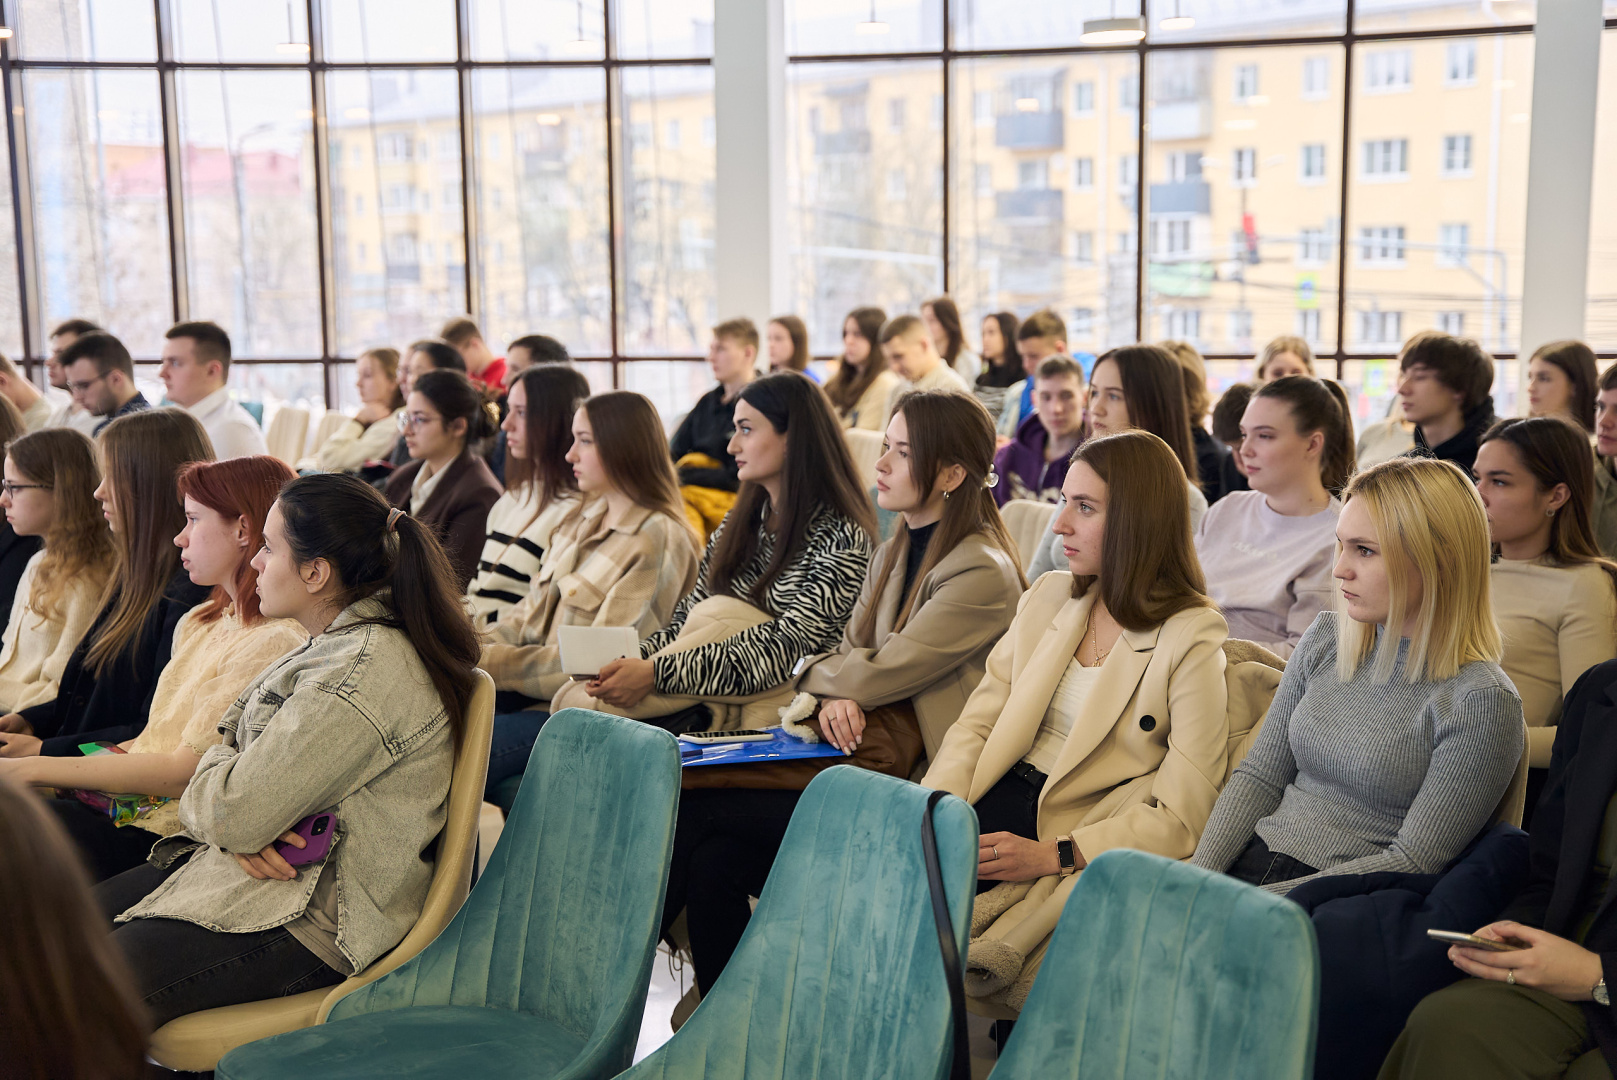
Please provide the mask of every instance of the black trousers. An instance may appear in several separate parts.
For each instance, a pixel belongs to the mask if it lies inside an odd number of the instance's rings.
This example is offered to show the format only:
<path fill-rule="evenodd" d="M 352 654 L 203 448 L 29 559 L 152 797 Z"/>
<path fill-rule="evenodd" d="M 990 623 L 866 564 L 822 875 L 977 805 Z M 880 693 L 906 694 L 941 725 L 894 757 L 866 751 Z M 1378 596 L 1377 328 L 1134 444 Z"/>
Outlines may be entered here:
<path fill-rule="evenodd" d="M 1040 773 L 1031 778 L 1009 771 L 980 798 L 973 808 L 978 816 L 980 834 L 1006 832 L 1029 839 L 1037 839 L 1037 806 L 1044 778 Z M 980 894 L 1000 884 L 997 880 L 978 879 L 976 892 Z"/>
<path fill-rule="evenodd" d="M 284 926 L 256 933 L 219 933 L 180 919 L 145 918 L 114 925 L 113 941 L 122 950 L 155 1027 L 181 1016 L 205 1009 L 289 995 L 334 985 L 345 978 L 297 941 Z M 95 886 L 96 898 L 109 921 L 144 898 L 184 863 L 182 858 L 165 871 L 145 863 Z"/>
<path fill-rule="evenodd" d="M 1317 873 L 1319 869 L 1282 853 L 1271 851 L 1262 839 L 1254 835 L 1226 873 L 1249 884 L 1260 886 L 1292 880 Z"/>
<path fill-rule="evenodd" d="M 159 838 L 156 834 L 134 825 L 119 827 L 106 815 L 70 797 L 49 799 L 48 804 L 77 846 L 95 882 L 100 882 L 143 864 L 153 846 Z"/>

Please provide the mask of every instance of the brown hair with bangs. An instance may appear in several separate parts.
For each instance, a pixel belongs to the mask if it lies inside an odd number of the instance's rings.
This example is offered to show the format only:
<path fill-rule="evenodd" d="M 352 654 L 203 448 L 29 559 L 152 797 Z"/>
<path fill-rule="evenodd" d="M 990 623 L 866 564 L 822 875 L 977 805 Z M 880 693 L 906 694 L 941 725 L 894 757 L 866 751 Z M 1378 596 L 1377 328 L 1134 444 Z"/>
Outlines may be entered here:
<path fill-rule="evenodd" d="M 701 538 L 695 534 L 686 515 L 662 423 L 652 402 L 643 395 L 630 391 L 612 391 L 588 397 L 580 406 L 589 421 L 600 460 L 610 482 L 639 506 L 668 516 L 690 532 L 698 550 L 702 547 Z"/>
<path fill-rule="evenodd" d="M 1101 355 L 1091 369 L 1091 381 L 1101 364 L 1112 362 L 1118 369 L 1131 427 L 1152 433 L 1165 442 L 1182 465 L 1184 475 L 1193 485 L 1200 486 L 1182 370 L 1175 356 L 1160 345 L 1137 344 L 1115 348 Z"/>
<path fill-rule="evenodd" d="M 87 436 L 71 428 L 54 428 L 22 436 L 9 444 L 6 451 L 16 471 L 29 481 L 51 488 L 54 518 L 44 538 L 44 554 L 36 571 L 27 609 L 44 620 L 56 618 L 71 584 L 88 580 L 94 590 L 103 589 L 113 569 L 115 557 L 113 540 L 93 493 L 101 480 L 93 443 Z"/>
<path fill-rule="evenodd" d="M 1133 428 L 1085 441 L 1074 453 L 1071 464 L 1085 463 L 1109 486 L 1099 582 L 1101 597 L 1112 617 L 1126 630 L 1141 631 L 1157 626 L 1177 613 L 1196 607 L 1213 607 L 1191 537 L 1189 511 L 1179 459 L 1165 441 L 1149 431 Z M 1073 597 L 1083 597 L 1098 579 L 1093 576 L 1074 578 Z"/>
<path fill-rule="evenodd" d="M 264 454 L 213 462 L 192 462 L 181 468 L 175 485 L 182 500 L 188 497 L 230 521 L 239 520 L 247 538 L 234 577 L 236 610 L 243 625 L 250 626 L 262 620 L 256 588 L 258 576 L 250 561 L 262 545 L 265 520 L 281 489 L 296 476 L 281 460 Z M 230 593 L 220 584 L 196 611 L 198 622 L 209 623 L 219 619 L 231 605 Z"/>
<path fill-rule="evenodd" d="M 105 478 L 114 494 L 116 566 L 104 593 L 103 604 L 112 608 L 87 650 L 86 667 L 98 678 L 119 655 L 138 646 L 148 615 L 161 598 L 179 566 L 180 554 L 172 539 L 185 527 L 183 505 L 176 488 L 177 473 L 189 462 L 214 460 L 215 455 L 208 435 L 194 416 L 182 409 L 169 407 L 138 411 L 111 421 L 100 436 Z"/>

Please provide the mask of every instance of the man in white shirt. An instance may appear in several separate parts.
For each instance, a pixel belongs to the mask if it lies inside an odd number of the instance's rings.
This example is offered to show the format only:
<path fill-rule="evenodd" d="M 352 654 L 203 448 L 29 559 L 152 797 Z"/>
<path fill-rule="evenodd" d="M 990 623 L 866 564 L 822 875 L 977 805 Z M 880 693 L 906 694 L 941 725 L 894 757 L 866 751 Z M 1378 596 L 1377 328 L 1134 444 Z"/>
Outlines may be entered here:
<path fill-rule="evenodd" d="M 42 429 L 50 418 L 52 411 L 51 405 L 37 387 L 21 375 L 10 359 L 0 355 L 0 395 L 6 398 L 17 408 L 23 419 L 25 430 L 30 433 Z"/>
<path fill-rule="evenodd" d="M 899 396 L 911 390 L 945 390 L 963 393 L 970 393 L 965 380 L 945 362 L 937 350 L 921 319 L 914 314 L 898 315 L 884 325 L 879 336 L 882 352 L 890 368 L 904 380 L 894 391 L 888 403 L 889 414 Z"/>
<path fill-rule="evenodd" d="M 67 376 L 61 359 L 63 352 L 83 335 L 101 331 L 100 327 L 86 319 L 74 318 L 60 323 L 49 335 L 50 353 L 47 359 L 47 375 L 49 384 L 54 390 L 66 393 L 65 400 L 53 403 L 53 409 L 44 426 L 48 428 L 73 428 L 92 438 L 104 419 L 78 405 L 69 392 Z"/>
<path fill-rule="evenodd" d="M 256 421 L 243 407 L 230 398 L 227 382 L 231 355 L 230 340 L 225 331 L 212 322 L 184 322 L 175 325 L 165 335 L 159 374 L 164 384 L 168 401 L 187 410 L 200 422 L 210 437 L 218 460 L 268 453 L 266 441 Z"/>

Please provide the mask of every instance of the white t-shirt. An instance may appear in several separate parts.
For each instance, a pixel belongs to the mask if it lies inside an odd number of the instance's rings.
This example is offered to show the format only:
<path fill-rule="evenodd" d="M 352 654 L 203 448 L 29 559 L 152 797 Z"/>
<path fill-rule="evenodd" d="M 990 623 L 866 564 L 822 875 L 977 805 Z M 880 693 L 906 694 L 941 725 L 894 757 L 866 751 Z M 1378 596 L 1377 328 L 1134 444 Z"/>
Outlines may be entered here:
<path fill-rule="evenodd" d="M 1099 679 L 1101 666 L 1087 667 L 1072 659 L 1057 686 L 1030 750 L 1022 759 L 1048 776 L 1052 773 L 1075 721 L 1088 697 Z"/>

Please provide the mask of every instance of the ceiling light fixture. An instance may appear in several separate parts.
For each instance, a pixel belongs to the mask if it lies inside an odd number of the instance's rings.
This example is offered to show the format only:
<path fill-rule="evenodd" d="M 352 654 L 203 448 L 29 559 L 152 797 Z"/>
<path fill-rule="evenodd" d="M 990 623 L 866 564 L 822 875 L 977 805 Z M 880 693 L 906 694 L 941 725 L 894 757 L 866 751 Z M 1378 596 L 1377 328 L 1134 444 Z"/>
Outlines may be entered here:
<path fill-rule="evenodd" d="M 1180 0 L 1175 0 L 1174 15 L 1162 18 L 1159 23 L 1159 29 L 1169 31 L 1187 30 L 1193 28 L 1195 24 L 1194 18 L 1182 14 L 1180 8 Z"/>
<path fill-rule="evenodd" d="M 287 7 L 287 23 L 288 29 L 287 40 L 275 45 L 275 50 L 278 54 L 289 55 L 307 55 L 311 49 L 308 43 L 297 41 L 294 28 L 292 5 L 289 0 Z"/>
<path fill-rule="evenodd" d="M 1080 38 L 1082 44 L 1090 45 L 1135 43 L 1144 39 L 1146 32 L 1144 20 L 1138 16 L 1085 20 Z"/>
<path fill-rule="evenodd" d="M 854 33 L 861 36 L 882 35 L 890 33 L 890 27 L 888 23 L 876 19 L 875 0 L 871 0 L 868 20 L 855 24 Z"/>
<path fill-rule="evenodd" d="M 576 38 L 564 44 L 563 50 L 572 55 L 593 55 L 597 49 L 596 43 L 585 36 L 583 24 L 583 0 L 577 0 L 576 6 L 577 30 Z"/>

